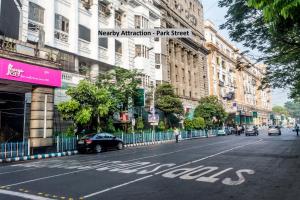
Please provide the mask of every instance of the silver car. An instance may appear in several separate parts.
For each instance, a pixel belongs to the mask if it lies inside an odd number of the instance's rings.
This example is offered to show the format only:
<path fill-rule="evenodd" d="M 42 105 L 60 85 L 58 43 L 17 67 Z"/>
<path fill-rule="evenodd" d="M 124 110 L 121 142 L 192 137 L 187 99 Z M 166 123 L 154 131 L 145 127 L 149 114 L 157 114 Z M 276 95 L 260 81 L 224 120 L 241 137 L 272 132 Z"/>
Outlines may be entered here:
<path fill-rule="evenodd" d="M 274 126 L 269 126 L 268 130 L 268 134 L 269 136 L 272 135 L 281 135 L 281 131 L 279 126 L 278 126 L 272 125 Z"/>

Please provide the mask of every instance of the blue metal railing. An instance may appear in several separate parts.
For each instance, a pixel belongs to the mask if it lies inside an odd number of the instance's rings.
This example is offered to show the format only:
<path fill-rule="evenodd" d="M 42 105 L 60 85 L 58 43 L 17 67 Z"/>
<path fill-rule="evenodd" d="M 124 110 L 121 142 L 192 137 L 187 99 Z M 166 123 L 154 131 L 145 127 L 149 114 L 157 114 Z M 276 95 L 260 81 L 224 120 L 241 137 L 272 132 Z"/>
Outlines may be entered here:
<path fill-rule="evenodd" d="M 25 142 L 16 142 L 4 143 L 0 144 L 0 159 L 3 159 L 15 157 L 26 156 L 30 154 L 30 149 L 28 146 L 28 141 L 23 141 Z"/>

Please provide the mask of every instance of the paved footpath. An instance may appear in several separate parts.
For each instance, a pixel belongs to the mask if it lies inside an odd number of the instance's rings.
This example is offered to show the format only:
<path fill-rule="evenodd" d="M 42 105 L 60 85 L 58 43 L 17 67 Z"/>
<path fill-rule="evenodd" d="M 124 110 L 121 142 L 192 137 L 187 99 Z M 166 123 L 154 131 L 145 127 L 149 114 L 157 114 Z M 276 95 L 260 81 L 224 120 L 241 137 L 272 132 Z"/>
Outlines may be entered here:
<path fill-rule="evenodd" d="M 49 199 L 60 199 L 133 200 L 202 200 L 300 200 L 300 137 L 296 137 L 292 130 L 284 129 L 282 136 L 268 136 L 263 130 L 258 137 L 234 136 L 215 137 L 206 139 L 198 139 L 166 144 L 129 148 L 122 151 L 111 151 L 98 154 L 82 154 L 73 156 L 34 161 L 29 161 L 6 164 L 0 164 L 0 198 L 5 200 L 30 199 L 42 200 Z"/>

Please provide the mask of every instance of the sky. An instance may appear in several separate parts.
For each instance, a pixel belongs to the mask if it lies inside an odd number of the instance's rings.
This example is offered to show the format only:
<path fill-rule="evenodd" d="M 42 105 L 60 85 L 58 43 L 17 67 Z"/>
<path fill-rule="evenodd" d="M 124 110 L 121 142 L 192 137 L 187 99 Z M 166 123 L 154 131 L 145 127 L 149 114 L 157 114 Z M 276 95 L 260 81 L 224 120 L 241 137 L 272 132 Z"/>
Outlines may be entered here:
<path fill-rule="evenodd" d="M 201 0 L 204 8 L 204 18 L 206 19 L 210 19 L 216 26 L 223 37 L 230 41 L 228 31 L 226 30 L 221 30 L 218 28 L 221 24 L 225 22 L 225 17 L 227 10 L 226 8 L 219 8 L 218 5 L 218 0 Z M 272 92 L 272 102 L 273 106 L 275 105 L 279 105 L 283 106 L 285 102 L 289 101 L 288 96 L 288 89 L 273 89 Z M 230 42 L 232 43 L 238 48 L 242 50 L 246 50 L 242 45 L 234 42 Z M 258 52 L 254 53 L 257 54 Z"/>

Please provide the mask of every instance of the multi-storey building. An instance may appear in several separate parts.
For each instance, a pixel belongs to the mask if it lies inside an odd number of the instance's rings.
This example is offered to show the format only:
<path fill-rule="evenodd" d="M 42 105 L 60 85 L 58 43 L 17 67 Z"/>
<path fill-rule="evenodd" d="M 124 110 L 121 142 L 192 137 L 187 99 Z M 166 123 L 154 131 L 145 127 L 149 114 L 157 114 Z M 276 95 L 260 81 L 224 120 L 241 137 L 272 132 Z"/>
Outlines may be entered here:
<path fill-rule="evenodd" d="M 156 76 L 160 76 L 156 69 L 161 68 L 160 63 L 160 55 L 161 49 L 160 42 L 150 38 L 99 38 L 98 31 L 105 28 L 114 29 L 135 29 L 160 27 L 160 18 L 161 14 L 158 8 L 154 6 L 152 0 L 54 0 L 32 0 L 12 1 L 0 0 L 0 34 L 6 36 L 5 41 L 9 37 L 14 38 L 12 44 L 15 48 L 17 43 L 25 44 L 23 48 L 17 46 L 16 50 L 21 54 L 33 54 L 33 58 L 37 53 L 44 59 L 50 62 L 41 65 L 60 69 L 62 74 L 60 77 L 61 84 L 55 88 L 49 85 L 50 89 L 46 90 L 37 98 L 32 95 L 35 85 L 30 85 L 29 89 L 20 91 L 23 97 L 22 102 L 24 101 L 24 94 L 27 93 L 31 96 L 31 106 L 30 121 L 27 127 L 20 128 L 19 132 L 24 132 L 28 128 L 29 138 L 37 138 L 38 143 L 34 146 L 50 145 L 55 121 L 55 108 L 53 105 L 66 99 L 65 91 L 68 86 L 76 85 L 81 80 L 87 77 L 93 79 L 100 73 L 112 69 L 117 66 L 127 69 L 137 69 L 143 73 L 141 88 L 148 88 L 154 86 Z M 49 111 L 47 117 L 47 128 L 46 135 L 43 127 L 45 127 L 43 109 L 44 111 L 44 97 L 47 93 Z M 33 123 L 33 103 L 36 99 L 40 102 L 38 106 L 39 115 L 35 115 L 37 121 Z M 38 63 L 32 59 L 19 58 L 20 61 Z M 9 92 L 8 90 L 0 85 L 0 91 Z M 18 82 L 12 82 L 10 87 L 13 88 Z M 48 53 L 43 53 L 44 49 L 48 50 Z M 0 82 L 6 82 L 0 77 Z M 26 45 L 31 47 L 32 49 L 25 47 Z M 17 60 L 13 56 L 11 59 Z"/>
<path fill-rule="evenodd" d="M 203 15 L 203 7 L 200 1 L 196 0 L 178 0 L 174 1 L 164 0 L 154 0 L 154 4 L 159 8 L 162 14 L 161 25 L 162 28 L 187 28 L 192 30 L 193 36 L 190 38 L 173 38 L 161 39 L 161 62 L 162 66 L 161 75 L 161 81 L 170 83 L 174 86 L 176 94 L 180 96 L 183 102 L 185 109 L 188 110 L 196 106 L 200 98 L 208 94 L 208 84 L 206 60 L 207 50 L 204 46 L 205 40 L 204 36 Z"/>
<path fill-rule="evenodd" d="M 207 59 L 208 65 L 209 89 L 209 95 L 214 95 L 219 97 L 220 102 L 222 102 L 225 109 L 231 116 L 232 121 L 228 121 L 229 124 L 234 122 L 239 123 L 253 123 L 259 125 L 268 124 L 268 117 L 271 110 L 271 96 L 269 88 L 262 90 L 259 89 L 261 82 L 266 70 L 266 66 L 261 64 L 254 65 L 251 61 L 240 53 L 239 50 L 219 34 L 212 21 L 208 20 L 205 23 L 205 29 L 206 45 L 210 52 Z"/>

